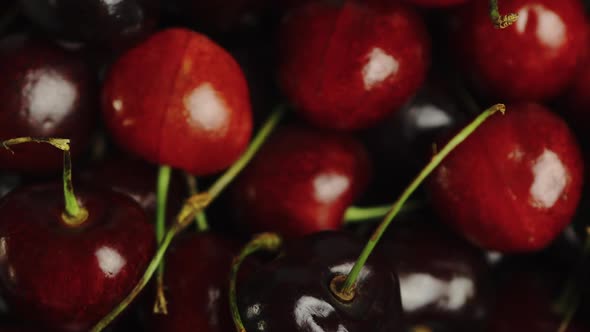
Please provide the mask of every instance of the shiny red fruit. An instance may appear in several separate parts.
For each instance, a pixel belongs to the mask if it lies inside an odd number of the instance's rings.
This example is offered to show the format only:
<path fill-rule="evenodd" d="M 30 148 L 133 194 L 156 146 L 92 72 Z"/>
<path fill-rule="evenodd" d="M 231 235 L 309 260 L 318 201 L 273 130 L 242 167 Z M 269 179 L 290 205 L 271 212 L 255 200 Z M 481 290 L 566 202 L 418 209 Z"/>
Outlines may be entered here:
<path fill-rule="evenodd" d="M 287 236 L 292 236 L 312 233 L 323 230 L 340 229 L 345 211 L 367 186 L 370 175 L 370 163 L 363 146 L 350 136 L 298 127 L 289 127 L 279 130 L 262 149 L 236 182 L 233 192 L 233 205 L 239 215 L 239 220 L 257 230 L 275 231 Z"/>
<path fill-rule="evenodd" d="M 505 0 L 500 2 L 502 13 L 517 13 L 519 17 L 517 22 L 511 26 L 502 30 L 494 28 L 488 16 L 488 1 L 472 1 L 462 9 L 453 25 L 452 38 L 457 38 L 458 46 L 458 56 L 466 72 L 483 92 L 491 97 L 499 98 L 503 100 L 534 101 L 545 100 L 556 96 L 563 91 L 574 77 L 577 66 L 587 47 L 586 38 L 586 20 L 582 3 L 578 0 Z"/>
<path fill-rule="evenodd" d="M 93 131 L 97 99 L 94 73 L 78 55 L 67 52 L 48 42 L 25 36 L 12 36 L 0 40 L 0 72 L 3 76 L 0 80 L 0 140 L 24 136 L 43 137 L 60 137 L 69 138 L 72 143 L 72 152 L 74 156 L 81 153 L 89 141 Z M 47 145 L 31 144 L 13 147 L 14 154 L 0 148 L 0 169 L 21 172 L 44 173 L 60 170 L 63 164 L 63 158 L 61 152 Z"/>
<path fill-rule="evenodd" d="M 429 181 L 429 189 L 435 210 L 451 225 L 469 239 L 483 248 L 508 252 L 530 251 L 544 248 L 569 224 L 578 204 L 583 181 L 583 162 L 578 145 L 566 123 L 540 104 L 508 104 L 506 116 L 496 115 L 489 119 L 463 143 L 436 169 Z"/>
<path fill-rule="evenodd" d="M 113 66 L 104 85 L 102 100 L 103 114 L 111 134 L 122 147 L 154 163 L 165 164 L 199 175 L 215 173 L 231 165 L 248 144 L 252 128 L 251 110 L 247 84 L 239 66 L 227 52 L 203 35 L 185 29 L 169 29 L 159 33 L 125 54 Z"/>
<path fill-rule="evenodd" d="M 48 329 L 63 331 L 87 331 L 122 300 L 140 279 L 155 249 L 155 238 L 153 229 L 141 207 L 130 198 L 122 194 L 98 189 L 82 189 L 77 191 L 79 200 L 89 212 L 88 219 L 78 227 L 67 226 L 63 221 L 61 215 L 64 206 L 62 186 L 57 183 L 21 188 L 5 196 L 0 204 L 0 280 L 9 306 L 29 321 L 41 322 Z"/>
<path fill-rule="evenodd" d="M 346 130 L 365 128 L 374 124 L 399 108 L 414 94 L 424 81 L 430 58 L 430 43 L 423 21 L 419 15 L 403 4 L 393 3 L 386 5 L 369 5 L 354 1 L 345 1 L 341 4 L 316 1 L 293 10 L 284 20 L 280 33 L 280 80 L 283 90 L 303 117 L 318 127 Z"/>

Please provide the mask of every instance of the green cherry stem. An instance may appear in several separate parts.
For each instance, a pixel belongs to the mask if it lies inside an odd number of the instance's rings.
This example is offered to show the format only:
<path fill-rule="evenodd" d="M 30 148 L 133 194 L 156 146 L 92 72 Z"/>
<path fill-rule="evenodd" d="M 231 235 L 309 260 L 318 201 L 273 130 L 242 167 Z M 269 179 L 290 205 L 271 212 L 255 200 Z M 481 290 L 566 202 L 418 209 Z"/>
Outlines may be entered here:
<path fill-rule="evenodd" d="M 489 15 L 492 22 L 496 28 L 501 29 L 507 28 L 518 20 L 518 14 L 514 13 L 510 13 L 506 15 L 501 15 L 499 11 L 498 0 L 489 0 Z"/>
<path fill-rule="evenodd" d="M 241 319 L 237 302 L 237 293 L 236 286 L 238 273 L 241 265 L 245 259 L 256 252 L 265 251 L 276 252 L 282 244 L 282 239 L 275 233 L 263 233 L 254 237 L 250 242 L 246 244 L 237 257 L 234 258 L 231 268 L 229 286 L 229 300 L 232 317 L 235 325 L 238 332 L 246 332 L 246 330 Z"/>
<path fill-rule="evenodd" d="M 42 143 L 49 144 L 58 149 L 62 150 L 64 154 L 63 161 L 63 185 L 65 209 L 62 215 L 62 220 L 69 226 L 74 227 L 83 223 L 88 218 L 88 211 L 80 205 L 75 195 L 72 180 L 72 167 L 70 147 L 70 139 L 54 138 L 43 138 L 21 137 L 3 141 L 1 146 L 13 153 L 11 146 L 26 143 Z"/>
<path fill-rule="evenodd" d="M 205 210 L 196 215 L 195 221 L 196 225 L 197 232 L 205 232 L 209 230 L 209 225 Z M 190 196 L 198 195 L 198 188 L 197 181 L 196 177 L 186 172 L 185 175 Z"/>
<path fill-rule="evenodd" d="M 384 219 L 373 234 L 349 273 L 343 283 L 335 282 L 331 282 L 331 289 L 335 296 L 343 301 L 348 302 L 354 298 L 354 293 L 358 277 L 363 267 L 379 241 L 394 218 L 411 195 L 426 178 L 444 159 L 452 150 L 460 144 L 484 122 L 488 118 L 496 112 L 505 113 L 505 105 L 501 104 L 496 104 L 483 112 L 448 142 L 444 148 L 434 155 L 429 163 L 418 175 L 404 191 L 390 209 Z"/>
<path fill-rule="evenodd" d="M 382 218 L 391 210 L 391 204 L 388 205 L 365 207 L 350 206 L 345 212 L 344 217 L 344 224 L 353 224 L 362 223 L 368 220 Z M 400 212 L 410 212 L 418 209 L 421 205 L 421 203 L 416 201 L 410 201 L 405 204 L 403 208 Z"/>
<path fill-rule="evenodd" d="M 164 238 L 166 226 L 166 217 L 167 201 L 172 170 L 171 166 L 161 165 L 159 169 L 156 187 L 157 210 L 156 211 L 156 235 L 157 243 L 160 244 Z M 156 298 L 153 309 L 153 313 L 158 314 L 168 314 L 167 303 L 164 288 L 164 260 L 162 260 L 158 268 L 156 280 Z"/>

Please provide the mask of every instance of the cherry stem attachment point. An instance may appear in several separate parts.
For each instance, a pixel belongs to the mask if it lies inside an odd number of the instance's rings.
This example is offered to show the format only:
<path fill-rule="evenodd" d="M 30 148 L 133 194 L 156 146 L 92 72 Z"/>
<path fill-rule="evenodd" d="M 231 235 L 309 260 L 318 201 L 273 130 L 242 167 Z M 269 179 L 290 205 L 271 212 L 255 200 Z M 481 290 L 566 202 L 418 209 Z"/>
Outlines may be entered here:
<path fill-rule="evenodd" d="M 231 313 L 237 332 L 246 332 L 246 330 L 241 319 L 237 302 L 237 295 L 236 286 L 238 273 L 241 265 L 248 256 L 260 251 L 267 251 L 274 252 L 278 251 L 282 244 L 282 239 L 275 233 L 261 233 L 263 234 L 256 235 L 250 242 L 245 245 L 239 254 L 233 260 L 231 268 L 229 286 L 229 300 Z"/>
<path fill-rule="evenodd" d="M 501 15 L 499 11 L 498 0 L 489 0 L 489 15 L 492 22 L 497 29 L 502 29 L 506 28 L 510 26 L 518 20 L 518 14 L 514 13 L 510 13 L 506 15 Z"/>
<path fill-rule="evenodd" d="M 74 227 L 83 223 L 88 218 L 88 211 L 80 205 L 75 195 L 72 180 L 72 167 L 70 147 L 70 140 L 61 138 L 45 138 L 21 137 L 3 141 L 1 143 L 4 148 L 13 153 L 14 153 L 10 146 L 26 143 L 43 143 L 48 144 L 64 152 L 63 163 L 63 183 L 65 210 L 62 214 L 62 220 L 69 226 Z"/>
<path fill-rule="evenodd" d="M 506 109 L 505 104 L 496 104 L 483 112 L 448 142 L 438 153 L 433 156 L 431 160 L 404 191 L 391 208 L 381 223 L 376 229 L 366 245 L 346 279 L 342 284 L 340 290 L 332 290 L 335 296 L 346 303 L 352 294 L 354 298 L 354 292 L 359 274 L 376 246 L 383 235 L 394 218 L 400 211 L 405 203 L 411 195 L 428 176 L 439 166 L 446 156 L 456 147 L 460 144 L 484 122 L 488 118 L 497 112 L 505 113 Z"/>
<path fill-rule="evenodd" d="M 162 242 L 165 233 L 166 225 L 165 226 L 166 216 L 167 200 L 169 189 L 171 174 L 172 170 L 170 166 L 164 165 L 160 166 L 157 180 L 156 189 L 157 208 L 156 213 L 156 237 L 158 245 Z M 158 268 L 156 283 L 156 298 L 153 309 L 153 314 L 162 314 L 166 315 L 168 313 L 167 306 L 167 302 L 165 297 L 164 284 L 164 261 L 163 259 Z"/>
<path fill-rule="evenodd" d="M 196 225 L 197 232 L 205 232 L 209 230 L 209 225 L 205 210 L 196 215 L 195 221 Z M 185 175 L 190 196 L 198 195 L 198 188 L 197 181 L 196 177 L 186 172 Z"/>

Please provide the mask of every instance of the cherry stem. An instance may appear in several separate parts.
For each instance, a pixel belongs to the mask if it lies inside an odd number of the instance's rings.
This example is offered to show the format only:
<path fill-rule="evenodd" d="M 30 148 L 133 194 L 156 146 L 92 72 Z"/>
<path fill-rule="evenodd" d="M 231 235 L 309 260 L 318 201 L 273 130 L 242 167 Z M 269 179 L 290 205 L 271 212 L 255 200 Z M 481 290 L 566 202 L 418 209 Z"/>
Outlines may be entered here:
<path fill-rule="evenodd" d="M 489 15 L 492 22 L 496 28 L 501 29 L 507 28 L 518 20 L 518 14 L 514 13 L 510 13 L 506 15 L 501 15 L 499 11 L 498 0 L 490 0 L 489 5 Z"/>
<path fill-rule="evenodd" d="M 195 221 L 197 230 L 199 232 L 206 232 L 210 229 L 205 210 L 196 215 Z M 198 188 L 197 181 L 196 177 L 186 172 L 185 175 L 190 196 L 198 195 Z"/>
<path fill-rule="evenodd" d="M 339 291 L 333 290 L 335 296 L 344 301 L 349 302 L 351 298 L 354 298 L 354 292 L 359 274 L 379 241 L 396 215 L 399 213 L 405 203 L 411 195 L 427 177 L 444 159 L 451 151 L 461 143 L 482 124 L 485 120 L 498 111 L 503 114 L 506 109 L 504 104 L 496 104 L 483 112 L 477 117 L 446 144 L 444 148 L 434 155 L 429 163 L 418 175 L 404 191 L 398 199 L 393 205 L 381 223 L 377 228 L 366 245 L 349 274 L 347 276 Z"/>
<path fill-rule="evenodd" d="M 156 194 L 157 196 L 156 224 L 156 235 L 157 243 L 160 244 L 164 237 L 166 227 L 165 223 L 166 217 L 167 200 L 169 189 L 171 174 L 172 170 L 170 166 L 162 165 L 159 169 Z M 167 303 L 165 296 L 164 285 L 164 261 L 163 259 L 158 268 L 156 282 L 156 298 L 153 309 L 153 313 L 158 314 L 168 314 Z"/>
<path fill-rule="evenodd" d="M 80 205 L 75 195 L 72 180 L 72 167 L 70 147 L 70 139 L 54 138 L 43 138 L 21 137 L 3 141 L 2 146 L 13 154 L 15 152 L 9 147 L 11 146 L 26 143 L 42 143 L 49 144 L 56 148 L 61 150 L 64 152 L 63 163 L 63 185 L 65 210 L 62 214 L 62 220 L 69 226 L 73 227 L 81 224 L 88 218 L 88 211 Z"/>
<path fill-rule="evenodd" d="M 391 209 L 391 204 L 387 204 L 389 205 L 366 207 L 362 207 L 352 206 L 348 208 L 345 212 L 344 217 L 344 224 L 353 224 L 362 223 L 368 220 L 373 219 L 384 218 Z M 421 206 L 421 202 L 413 201 L 415 202 L 410 201 L 405 204 L 403 208 L 400 212 L 410 212 L 416 210 Z"/>
<path fill-rule="evenodd" d="M 281 247 L 282 243 L 280 236 L 275 233 L 261 233 L 263 234 L 256 235 L 250 242 L 245 245 L 237 257 L 234 258 L 232 263 L 230 275 L 229 288 L 229 300 L 232 317 L 235 325 L 238 332 L 246 332 L 246 330 L 241 319 L 237 302 L 237 295 L 236 286 L 238 273 L 241 265 L 248 256 L 260 251 L 266 251 L 275 252 Z"/>

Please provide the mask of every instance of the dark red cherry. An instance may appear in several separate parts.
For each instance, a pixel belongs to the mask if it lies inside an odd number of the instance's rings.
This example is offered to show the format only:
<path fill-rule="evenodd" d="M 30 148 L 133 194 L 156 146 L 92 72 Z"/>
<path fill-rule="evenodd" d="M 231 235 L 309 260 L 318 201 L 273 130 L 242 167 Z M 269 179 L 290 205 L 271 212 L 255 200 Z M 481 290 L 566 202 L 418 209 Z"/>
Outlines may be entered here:
<path fill-rule="evenodd" d="M 23 136 L 46 137 L 68 137 L 72 143 L 72 152 L 74 156 L 81 153 L 89 141 L 94 128 L 97 97 L 94 73 L 78 55 L 66 52 L 48 42 L 24 36 L 13 36 L 0 40 L 0 72 L 3 78 L 0 82 L 0 140 Z M 0 152 L 0 169 L 21 172 L 45 173 L 61 169 L 63 161 L 62 154 L 50 146 L 30 144 L 14 147 L 15 155 L 4 149 Z"/>
<path fill-rule="evenodd" d="M 586 20 L 581 0 L 554 1 L 550 0 L 501 0 L 501 10 L 506 13 L 517 13 L 519 17 L 517 22 L 505 29 L 495 29 L 488 16 L 488 1 L 472 1 L 464 7 L 452 25 L 452 37 L 457 39 L 459 51 L 457 55 L 467 74 L 483 92 L 491 97 L 514 101 L 534 101 L 545 100 L 556 96 L 563 91 L 573 78 L 580 60 L 587 48 L 586 37 Z"/>
<path fill-rule="evenodd" d="M 153 30 L 157 22 L 159 4 L 158 0 L 88 0 L 84 1 L 68 0 L 19 0 L 23 12 L 37 25 L 46 31 L 61 39 L 84 42 L 95 44 L 110 45 L 133 40 Z"/>
<path fill-rule="evenodd" d="M 472 0 L 406 0 L 406 2 L 412 3 L 412 4 L 424 7 L 433 8 L 448 7 L 463 4 Z"/>
<path fill-rule="evenodd" d="M 368 331 L 379 332 L 402 332 L 404 328 L 397 277 L 392 273 L 378 251 L 374 252 L 369 261 L 363 268 L 356 290 L 356 296 L 350 303 L 343 303 L 336 299 L 330 289 L 331 280 L 338 275 L 345 275 L 350 271 L 364 245 L 362 241 L 348 234 L 340 232 L 321 232 L 287 243 L 283 253 L 278 259 L 254 272 L 245 281 L 237 284 L 237 298 L 242 320 L 248 332 L 262 331 L 271 332 L 345 331 L 352 332 Z"/>
<path fill-rule="evenodd" d="M 397 272 L 400 284 L 402 303 L 407 321 L 415 326 L 435 324 L 441 324 L 461 330 L 479 330 L 489 305 L 490 272 L 483 252 L 477 249 L 447 229 L 425 219 L 433 217 L 414 213 L 406 217 L 387 234 L 383 244 L 387 259 L 391 262 L 393 270 Z"/>
<path fill-rule="evenodd" d="M 252 118 L 247 84 L 239 66 L 227 52 L 203 35 L 185 29 L 171 29 L 160 32 L 125 54 L 113 65 L 103 88 L 102 105 L 104 118 L 113 137 L 122 147 L 154 163 L 166 164 L 200 176 L 220 171 L 233 163 L 248 144 L 252 128 Z"/>
<path fill-rule="evenodd" d="M 316 1 L 294 9 L 285 19 L 280 32 L 280 79 L 283 90 L 301 115 L 313 124 L 321 127 L 346 130 L 365 128 L 374 124 L 404 104 L 417 90 L 423 82 L 429 64 L 430 50 L 429 38 L 420 16 L 405 5 L 395 2 L 384 5 L 369 5 L 354 1 L 345 1 L 341 4 Z"/>
<path fill-rule="evenodd" d="M 77 197 L 88 211 L 88 217 L 80 226 L 69 226 L 61 219 L 64 203 L 62 186 L 58 183 L 20 188 L 5 196 L 0 203 L 0 280 L 9 306 L 29 321 L 40 322 L 48 329 L 63 331 L 86 331 L 111 310 L 125 297 L 138 281 L 155 249 L 155 238 L 152 225 L 148 222 L 144 210 L 128 196 L 111 191 L 95 188 L 78 188 Z"/>
<path fill-rule="evenodd" d="M 154 315 L 150 330 L 162 332 L 188 332 L 192 331 L 213 332 L 226 332 L 234 329 L 229 307 L 227 290 L 228 278 L 234 250 L 228 241 L 212 234 L 191 234 L 177 241 L 167 254 L 166 258 L 165 287 L 168 304 L 168 315 Z"/>
<path fill-rule="evenodd" d="M 363 146 L 353 138 L 344 134 L 325 132 L 303 127 L 288 127 L 279 129 L 269 142 L 265 144 L 237 181 L 233 190 L 233 206 L 237 211 L 240 221 L 257 230 L 275 231 L 287 236 L 307 234 L 323 230 L 337 229 L 341 228 L 344 212 L 366 187 L 370 176 L 370 164 Z"/>
<path fill-rule="evenodd" d="M 491 118 L 454 151 L 448 157 L 435 171 L 428 182 L 433 206 L 446 222 L 454 227 L 466 237 L 483 248 L 508 252 L 529 251 L 541 249 L 549 244 L 570 222 L 578 204 L 583 181 L 583 163 L 577 143 L 564 121 L 541 105 L 531 103 L 508 105 L 506 115 Z"/>

